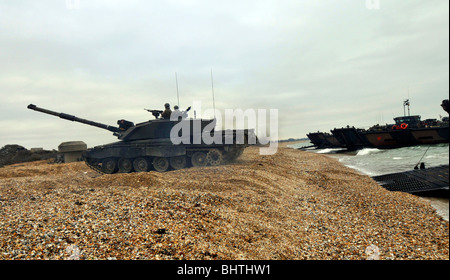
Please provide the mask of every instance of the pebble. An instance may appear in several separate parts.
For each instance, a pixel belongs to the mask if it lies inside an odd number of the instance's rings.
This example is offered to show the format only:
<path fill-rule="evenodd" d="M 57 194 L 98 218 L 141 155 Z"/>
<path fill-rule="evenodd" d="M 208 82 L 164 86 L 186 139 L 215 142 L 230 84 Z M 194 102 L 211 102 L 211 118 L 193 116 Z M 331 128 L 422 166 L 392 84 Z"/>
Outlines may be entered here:
<path fill-rule="evenodd" d="M 214 167 L 192 168 L 162 173 L 154 172 L 107 175 L 100 176 L 81 162 L 62 164 L 48 164 L 45 160 L 0 168 L 0 259 L 101 259 L 105 260 L 142 259 L 268 259 L 272 260 L 303 259 L 323 260 L 328 259 L 362 260 L 369 259 L 444 259 L 449 260 L 449 232 L 448 221 L 443 220 L 428 202 L 409 194 L 386 191 L 370 178 L 343 166 L 334 159 L 321 155 L 280 147 L 277 154 L 270 156 L 260 156 L 258 147 L 249 147 L 235 163 Z"/>

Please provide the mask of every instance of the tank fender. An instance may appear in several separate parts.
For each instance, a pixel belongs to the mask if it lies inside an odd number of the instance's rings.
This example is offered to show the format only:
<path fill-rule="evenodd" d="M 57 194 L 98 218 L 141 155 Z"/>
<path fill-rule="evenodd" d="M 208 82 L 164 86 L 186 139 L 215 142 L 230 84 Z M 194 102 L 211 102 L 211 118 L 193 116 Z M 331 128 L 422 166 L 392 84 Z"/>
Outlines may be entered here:
<path fill-rule="evenodd" d="M 131 158 L 136 157 L 142 154 L 144 149 L 145 148 L 127 147 L 111 147 L 99 146 L 94 148 L 88 149 L 85 153 L 85 157 L 98 159 L 102 159 L 110 157 L 115 157 L 119 158 L 120 157 Z"/>
<path fill-rule="evenodd" d="M 139 147 L 123 147 L 125 146 L 117 147 L 97 147 L 89 150 L 85 152 L 85 157 L 100 159 L 105 158 L 112 157 L 121 158 L 119 157 L 130 158 L 134 158 L 143 156 L 162 157 L 170 157 L 177 156 L 186 155 L 186 148 L 181 145 L 176 146 L 161 146 Z"/>
<path fill-rule="evenodd" d="M 146 156 L 165 157 L 170 157 L 186 155 L 186 150 L 185 146 L 181 145 L 178 145 L 174 146 L 164 146 L 146 147 L 146 151 L 145 152 Z"/>

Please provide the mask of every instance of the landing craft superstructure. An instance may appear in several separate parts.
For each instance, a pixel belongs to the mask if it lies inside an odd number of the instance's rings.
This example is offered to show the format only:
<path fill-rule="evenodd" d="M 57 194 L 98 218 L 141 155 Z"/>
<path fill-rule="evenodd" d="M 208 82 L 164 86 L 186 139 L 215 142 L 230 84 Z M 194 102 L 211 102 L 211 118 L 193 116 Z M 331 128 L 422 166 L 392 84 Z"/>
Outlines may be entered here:
<path fill-rule="evenodd" d="M 56 116 L 66 120 L 78 122 L 111 131 L 120 141 L 109 144 L 97 146 L 89 149 L 83 153 L 83 159 L 88 166 L 102 173 L 111 174 L 118 172 L 126 173 L 135 171 L 140 172 L 148 171 L 152 168 L 157 171 L 162 172 L 167 171 L 171 168 L 176 170 L 192 166 L 197 167 L 209 165 L 215 166 L 238 158 L 249 144 L 256 144 L 256 137 L 253 129 L 214 131 L 215 119 L 192 119 L 182 118 L 175 120 L 159 118 L 160 111 L 154 110 L 149 110 L 156 119 L 136 124 L 123 119 L 117 121 L 118 127 L 108 125 L 37 107 L 31 103 L 27 108 L 32 110 Z M 175 130 L 175 135 L 172 130 L 177 127 L 189 129 Z M 172 142 L 176 137 L 177 143 Z"/>

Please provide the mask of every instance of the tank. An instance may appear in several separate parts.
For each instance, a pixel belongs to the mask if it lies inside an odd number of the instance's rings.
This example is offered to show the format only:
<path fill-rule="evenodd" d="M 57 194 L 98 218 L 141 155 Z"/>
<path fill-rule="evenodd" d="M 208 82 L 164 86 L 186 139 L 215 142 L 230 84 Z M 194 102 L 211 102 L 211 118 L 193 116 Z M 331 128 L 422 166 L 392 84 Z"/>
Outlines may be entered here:
<path fill-rule="evenodd" d="M 176 120 L 164 119 L 159 117 L 162 111 L 144 109 L 152 113 L 155 119 L 136 124 L 122 119 L 117 121 L 117 126 L 112 126 L 80 118 L 64 113 L 60 113 L 38 107 L 32 103 L 26 108 L 58 117 L 67 120 L 81 123 L 110 131 L 118 138 L 118 142 L 102 145 L 87 149 L 82 156 L 87 165 L 98 172 L 106 174 L 138 172 L 146 172 L 152 170 L 162 172 L 190 167 L 216 166 L 237 159 L 249 145 L 256 144 L 256 136 L 253 129 L 214 131 L 216 119 L 196 119 L 180 118 Z M 171 132 L 173 128 L 178 129 L 178 134 L 171 138 Z M 189 134 L 185 130 L 189 129 Z"/>

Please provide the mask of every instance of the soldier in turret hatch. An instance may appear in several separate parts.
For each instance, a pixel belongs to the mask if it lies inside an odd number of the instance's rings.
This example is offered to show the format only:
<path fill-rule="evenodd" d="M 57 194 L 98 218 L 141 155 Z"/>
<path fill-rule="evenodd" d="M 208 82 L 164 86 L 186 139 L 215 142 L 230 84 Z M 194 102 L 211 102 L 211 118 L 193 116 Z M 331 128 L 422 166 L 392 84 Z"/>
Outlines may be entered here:
<path fill-rule="evenodd" d="M 170 105 L 171 104 L 167 103 L 163 106 L 165 106 L 165 109 L 162 114 L 161 117 L 165 119 L 170 119 L 171 114 L 172 112 L 170 108 Z"/>
<path fill-rule="evenodd" d="M 190 107 L 185 111 L 180 111 L 178 105 L 175 105 L 174 108 L 174 110 L 171 115 L 171 120 L 176 120 L 178 121 L 184 119 L 188 117 L 188 111 L 189 111 L 191 107 Z"/>
<path fill-rule="evenodd" d="M 179 111 L 179 106 L 177 105 L 174 106 L 174 111 L 172 112 L 171 117 L 177 119 L 175 120 L 179 120 L 182 116 L 182 114 L 180 110 Z"/>

